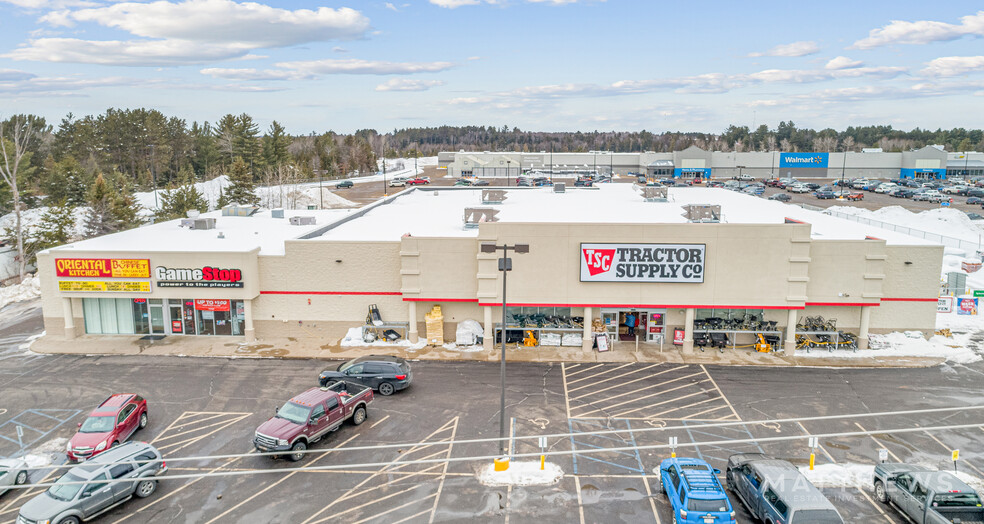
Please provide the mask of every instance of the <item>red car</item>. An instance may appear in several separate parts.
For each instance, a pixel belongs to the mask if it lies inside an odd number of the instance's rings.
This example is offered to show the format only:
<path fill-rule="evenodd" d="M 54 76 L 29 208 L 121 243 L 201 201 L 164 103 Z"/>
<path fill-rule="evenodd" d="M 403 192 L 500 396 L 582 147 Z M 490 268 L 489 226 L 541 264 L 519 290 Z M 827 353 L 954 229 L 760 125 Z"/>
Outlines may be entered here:
<path fill-rule="evenodd" d="M 135 394 L 113 394 L 93 410 L 85 421 L 79 424 L 79 431 L 67 444 L 67 455 L 70 461 L 80 461 L 88 459 L 122 443 L 127 441 L 137 429 L 143 429 L 148 424 L 147 403 L 145 399 Z"/>
<path fill-rule="evenodd" d="M 406 180 L 406 185 L 420 185 L 429 184 L 429 180 L 424 178 L 418 177 L 419 178 L 414 178 Z"/>
<path fill-rule="evenodd" d="M 852 192 L 854 193 L 847 194 L 846 197 L 848 200 L 857 201 L 863 200 L 864 196 L 864 192 Z"/>

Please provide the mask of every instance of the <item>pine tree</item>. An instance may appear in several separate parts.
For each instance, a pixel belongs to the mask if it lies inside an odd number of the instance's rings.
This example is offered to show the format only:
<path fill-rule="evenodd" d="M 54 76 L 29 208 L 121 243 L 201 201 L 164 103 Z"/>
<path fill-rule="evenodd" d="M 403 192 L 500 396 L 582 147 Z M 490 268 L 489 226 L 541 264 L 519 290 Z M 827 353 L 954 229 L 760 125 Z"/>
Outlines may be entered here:
<path fill-rule="evenodd" d="M 39 252 L 49 248 L 65 244 L 73 240 L 75 225 L 74 207 L 65 199 L 47 208 L 40 218 L 37 228 L 28 242 L 27 254 L 30 264 L 36 264 L 36 256 Z"/>
<path fill-rule="evenodd" d="M 115 231 L 112 210 L 114 197 L 111 187 L 100 172 L 96 178 L 89 192 L 88 199 L 89 209 L 86 214 L 84 225 L 85 237 L 91 237 L 100 236 Z"/>
<path fill-rule="evenodd" d="M 186 217 L 187 211 L 194 209 L 205 213 L 208 209 L 208 202 L 195 186 L 194 181 L 190 173 L 183 172 L 180 186 L 176 188 L 173 187 L 161 194 L 162 200 L 161 208 L 157 215 L 158 220 L 167 220 Z"/>
<path fill-rule="evenodd" d="M 137 227 L 143 223 L 140 213 L 142 207 L 137 201 L 133 194 L 132 185 L 127 177 L 120 177 L 121 180 L 118 186 L 117 191 L 113 198 L 110 210 L 113 223 L 114 231 L 120 231 Z"/>
<path fill-rule="evenodd" d="M 219 200 L 219 206 L 223 207 L 230 204 L 258 204 L 260 200 L 256 194 L 252 176 L 249 172 L 248 168 L 242 158 L 237 158 L 232 165 L 229 177 L 230 185 L 225 188 L 222 195 Z"/>

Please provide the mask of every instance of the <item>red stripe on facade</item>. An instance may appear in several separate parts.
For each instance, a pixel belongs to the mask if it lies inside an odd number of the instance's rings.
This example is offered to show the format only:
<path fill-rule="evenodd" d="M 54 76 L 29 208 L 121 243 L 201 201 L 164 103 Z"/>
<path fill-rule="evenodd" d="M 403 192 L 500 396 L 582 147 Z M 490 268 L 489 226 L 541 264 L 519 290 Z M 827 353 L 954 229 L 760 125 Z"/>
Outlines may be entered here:
<path fill-rule="evenodd" d="M 373 296 L 398 296 L 403 294 L 400 292 L 383 292 L 361 291 L 260 291 L 260 294 L 283 295 L 350 295 Z"/>
<path fill-rule="evenodd" d="M 830 302 L 807 302 L 805 306 L 831 306 L 854 307 L 875 306 L 879 306 L 879 303 L 863 303 L 865 302 L 856 303 Z"/>
<path fill-rule="evenodd" d="M 700 309 L 762 309 L 795 310 L 804 309 L 804 306 L 785 306 L 733 305 L 678 305 L 656 304 L 556 304 L 534 303 L 516 303 L 510 302 L 507 306 L 514 307 L 586 307 L 609 308 L 650 309 L 669 309 L 678 308 L 685 309 L 689 308 Z M 501 307 L 501 303 L 481 303 L 480 301 L 479 306 Z"/>
<path fill-rule="evenodd" d="M 891 301 L 902 302 L 937 302 L 939 298 L 881 298 L 880 301 L 886 301 L 893 302 Z"/>
<path fill-rule="evenodd" d="M 424 302 L 478 302 L 478 299 L 460 298 L 425 298 L 409 297 L 405 297 L 401 300 L 405 301 Z"/>

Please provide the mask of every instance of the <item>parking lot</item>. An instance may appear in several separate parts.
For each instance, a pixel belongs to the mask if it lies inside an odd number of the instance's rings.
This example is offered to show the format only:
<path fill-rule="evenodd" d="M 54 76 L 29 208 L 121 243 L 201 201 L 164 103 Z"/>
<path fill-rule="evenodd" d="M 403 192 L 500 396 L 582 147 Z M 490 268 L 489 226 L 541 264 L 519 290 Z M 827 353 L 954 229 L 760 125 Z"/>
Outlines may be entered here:
<path fill-rule="evenodd" d="M 0 437 L 9 437 L 12 425 L 30 425 L 32 441 L 23 445 L 0 438 L 0 456 L 47 454 L 56 464 L 64 461 L 63 446 L 87 412 L 113 391 L 137 391 L 149 399 L 151 423 L 133 438 L 150 442 L 162 451 L 170 469 L 156 494 L 146 500 L 133 500 L 100 518 L 100 522 L 461 522 L 479 520 L 485 522 L 671 522 L 671 511 L 653 469 L 670 453 L 666 446 L 670 435 L 679 438 L 679 456 L 699 456 L 723 471 L 729 454 L 761 451 L 804 465 L 810 453 L 805 440 L 765 441 L 769 438 L 908 427 L 984 423 L 982 410 L 841 419 L 774 422 L 783 419 L 976 405 L 981 394 L 981 364 L 920 369 L 860 369 L 754 368 L 645 363 L 567 364 L 509 364 L 507 382 L 510 453 L 534 455 L 513 460 L 537 461 L 540 448 L 535 436 L 548 434 L 547 459 L 565 472 L 557 485 L 492 487 L 481 484 L 476 473 L 497 453 L 497 443 L 467 441 L 498 437 L 498 365 L 478 362 L 415 362 L 415 382 L 409 390 L 375 400 L 366 423 L 358 427 L 348 424 L 312 448 L 312 453 L 300 464 L 253 455 L 251 434 L 286 398 L 316 384 L 317 373 L 328 363 L 314 360 L 204 359 L 135 356 L 131 357 L 34 356 L 14 347 L 31 332 L 0 325 L 0 336 L 8 345 L 0 353 Z M 873 464 L 883 446 L 892 459 L 947 467 L 951 449 L 961 449 L 961 469 L 984 479 L 984 457 L 979 452 L 980 428 L 951 431 L 821 439 L 816 463 Z M 894 510 L 875 502 L 867 489 L 824 487 L 848 522 L 904 522 Z M 15 491 L 0 497 L 0 522 L 12 522 L 24 501 L 39 490 Z M 60 471 L 42 468 L 31 470 L 32 483 L 55 479 Z M 741 522 L 751 521 L 739 503 L 733 500 Z M 337 468 L 295 470 L 296 466 Z"/>

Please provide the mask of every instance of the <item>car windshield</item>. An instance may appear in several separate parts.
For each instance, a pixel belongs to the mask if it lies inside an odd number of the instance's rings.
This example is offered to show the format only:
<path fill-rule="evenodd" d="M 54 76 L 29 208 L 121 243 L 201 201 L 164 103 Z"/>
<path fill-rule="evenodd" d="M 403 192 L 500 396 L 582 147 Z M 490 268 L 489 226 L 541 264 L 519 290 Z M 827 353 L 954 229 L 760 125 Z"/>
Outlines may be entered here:
<path fill-rule="evenodd" d="M 688 511 L 705 512 L 724 512 L 728 511 L 728 502 L 723 499 L 706 500 L 702 499 L 690 499 L 687 506 Z"/>
<path fill-rule="evenodd" d="M 789 522 L 792 524 L 843 524 L 843 520 L 835 510 L 800 510 L 795 512 Z"/>
<path fill-rule="evenodd" d="M 310 407 L 303 406 L 288 401 L 285 405 L 278 410 L 276 417 L 285 419 L 295 424 L 302 425 L 308 423 L 310 412 Z"/>
<path fill-rule="evenodd" d="M 358 363 L 358 359 L 354 359 L 347 362 L 340 364 L 336 371 L 343 372 L 346 370 L 350 367 Z"/>
<path fill-rule="evenodd" d="M 115 420 L 115 416 L 89 416 L 82 425 L 79 431 L 82 433 L 105 433 L 113 430 Z"/>
<path fill-rule="evenodd" d="M 66 501 L 70 501 L 74 499 L 83 486 L 84 479 L 76 476 L 70 473 L 67 473 L 57 480 L 47 491 L 49 495 L 57 500 Z"/>
<path fill-rule="evenodd" d="M 938 507 L 978 507 L 982 506 L 981 500 L 977 494 L 972 492 L 964 493 L 944 493 L 936 495 L 933 500 L 933 506 Z"/>

